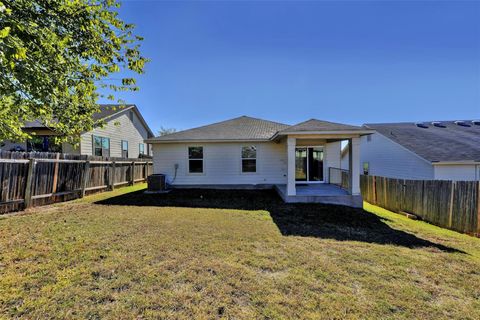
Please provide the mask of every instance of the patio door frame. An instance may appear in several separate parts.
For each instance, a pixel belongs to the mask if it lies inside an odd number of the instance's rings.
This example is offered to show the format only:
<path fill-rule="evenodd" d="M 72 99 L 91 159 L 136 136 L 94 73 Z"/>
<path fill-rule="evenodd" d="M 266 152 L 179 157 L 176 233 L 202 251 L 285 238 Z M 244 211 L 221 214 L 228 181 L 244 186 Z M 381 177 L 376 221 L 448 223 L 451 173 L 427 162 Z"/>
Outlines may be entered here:
<path fill-rule="evenodd" d="M 295 178 L 295 184 L 320 184 L 325 183 L 325 172 L 323 164 L 324 164 L 325 155 L 325 151 L 326 149 L 324 145 L 316 145 L 298 146 L 299 145 L 295 146 L 295 153 L 297 149 L 307 149 L 306 173 L 307 178 L 306 179 L 308 180 L 296 180 Z M 308 155 L 308 148 L 322 148 L 323 155 L 322 164 L 322 176 L 323 180 L 319 181 L 311 181 L 307 179 L 309 179 L 309 175 L 310 163 Z M 295 156 L 295 160 L 296 162 L 296 158 Z"/>

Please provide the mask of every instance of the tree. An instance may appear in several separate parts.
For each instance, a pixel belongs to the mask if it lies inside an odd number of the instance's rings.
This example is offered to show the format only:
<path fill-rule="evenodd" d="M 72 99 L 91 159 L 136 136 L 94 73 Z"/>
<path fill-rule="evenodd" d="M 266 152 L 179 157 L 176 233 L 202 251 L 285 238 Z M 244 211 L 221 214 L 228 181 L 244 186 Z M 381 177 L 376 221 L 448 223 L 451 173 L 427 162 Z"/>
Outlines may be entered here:
<path fill-rule="evenodd" d="M 162 126 L 161 126 L 159 131 L 158 132 L 159 136 L 162 136 L 177 132 L 178 131 L 174 128 L 166 128 Z"/>
<path fill-rule="evenodd" d="M 138 91 L 135 78 L 129 75 L 143 73 L 147 59 L 140 55 L 139 44 L 142 38 L 133 34 L 134 26 L 123 22 L 118 15 L 119 3 L 115 0 L 0 0 L 0 139 L 24 139 L 30 136 L 21 130 L 25 122 L 37 120 L 58 133 L 61 141 L 70 141 L 77 137 L 79 133 L 92 130 L 95 124 L 92 115 L 99 110 L 97 102 L 99 98 L 104 96 L 113 101 L 124 103 L 115 97 L 116 91 Z M 111 74 L 123 72 L 130 77 L 112 79 Z M 106 93 L 100 94 L 99 89 Z"/>

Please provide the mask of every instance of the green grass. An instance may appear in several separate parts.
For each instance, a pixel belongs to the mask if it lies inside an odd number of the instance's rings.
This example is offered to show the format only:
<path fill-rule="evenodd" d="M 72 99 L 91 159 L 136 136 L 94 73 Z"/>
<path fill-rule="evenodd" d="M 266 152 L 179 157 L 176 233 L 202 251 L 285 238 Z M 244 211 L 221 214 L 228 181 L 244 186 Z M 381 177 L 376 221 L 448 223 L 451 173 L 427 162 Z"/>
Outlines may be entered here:
<path fill-rule="evenodd" d="M 39 318 L 124 319 L 143 318 L 202 319 L 224 318 L 241 319 L 349 319 L 382 318 L 405 319 L 480 319 L 480 240 L 410 219 L 367 204 L 366 211 L 334 206 L 283 204 L 272 191 L 248 191 L 240 192 L 201 190 L 176 191 L 166 195 L 142 195 L 143 184 L 85 198 L 80 200 L 32 210 L 24 214 L 0 217 L 0 318 Z"/>

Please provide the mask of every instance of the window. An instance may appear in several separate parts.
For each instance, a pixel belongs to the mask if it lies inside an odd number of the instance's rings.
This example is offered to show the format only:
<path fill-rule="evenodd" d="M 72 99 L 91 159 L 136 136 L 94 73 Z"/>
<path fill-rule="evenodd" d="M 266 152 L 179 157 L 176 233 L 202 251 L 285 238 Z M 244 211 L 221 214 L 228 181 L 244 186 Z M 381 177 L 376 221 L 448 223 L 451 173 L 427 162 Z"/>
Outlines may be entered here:
<path fill-rule="evenodd" d="M 199 146 L 195 147 L 188 147 L 188 153 L 189 169 L 189 173 L 203 173 L 203 147 Z"/>
<path fill-rule="evenodd" d="M 139 145 L 139 155 L 143 155 L 145 154 L 145 150 L 144 145 L 145 144 L 141 143 Z"/>
<path fill-rule="evenodd" d="M 367 135 L 367 142 L 370 142 L 372 137 L 370 136 L 372 135 Z"/>
<path fill-rule="evenodd" d="M 133 111 L 130 111 L 129 113 L 129 117 L 132 122 L 134 118 Z"/>
<path fill-rule="evenodd" d="M 95 136 L 93 136 L 93 154 L 96 156 L 109 157 L 110 155 L 110 139 L 105 137 Z"/>
<path fill-rule="evenodd" d="M 369 162 L 364 162 L 363 165 L 363 171 L 364 175 L 368 175 L 369 173 Z"/>
<path fill-rule="evenodd" d="M 124 158 L 128 158 L 128 141 L 124 140 L 122 140 L 121 143 L 122 157 Z"/>
<path fill-rule="evenodd" d="M 243 173 L 247 173 L 256 172 L 256 162 L 257 154 L 256 147 L 254 146 L 245 146 L 247 147 L 242 147 L 242 171 Z"/>

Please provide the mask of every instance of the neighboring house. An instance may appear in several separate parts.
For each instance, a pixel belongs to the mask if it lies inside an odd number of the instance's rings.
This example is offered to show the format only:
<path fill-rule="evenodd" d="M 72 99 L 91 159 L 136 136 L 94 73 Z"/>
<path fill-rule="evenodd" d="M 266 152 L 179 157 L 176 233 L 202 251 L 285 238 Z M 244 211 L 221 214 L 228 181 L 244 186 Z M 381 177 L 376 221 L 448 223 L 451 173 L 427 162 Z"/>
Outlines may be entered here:
<path fill-rule="evenodd" d="M 361 206 L 359 182 L 360 167 L 359 152 L 360 136 L 374 132 L 364 128 L 312 119 L 294 126 L 243 116 L 238 118 L 145 140 L 153 146 L 154 174 L 166 174 L 168 183 L 175 187 L 222 187 L 226 188 L 249 187 L 255 188 L 276 186 L 283 198 L 289 202 L 316 202 L 339 203 L 350 205 Z M 350 147 L 354 165 L 349 167 L 350 181 L 346 191 L 327 183 L 333 183 L 332 179 L 338 180 L 340 163 L 341 140 L 351 140 Z"/>
<path fill-rule="evenodd" d="M 99 126 L 88 132 L 82 133 L 80 137 L 80 143 L 75 147 L 67 143 L 60 145 L 55 145 L 54 140 L 55 132 L 37 121 L 26 123 L 23 130 L 36 134 L 31 139 L 23 142 L 17 142 L 5 141 L 0 145 L 0 149 L 10 151 L 31 151 L 60 152 L 74 154 L 119 157 L 128 158 L 126 157 L 135 158 L 141 155 L 151 155 L 151 147 L 143 141 L 154 136 L 138 109 L 135 105 L 128 105 L 124 106 L 116 105 L 100 105 L 100 112 L 93 115 L 96 121 L 104 120 L 105 125 L 101 127 Z"/>
<path fill-rule="evenodd" d="M 399 123 L 365 124 L 366 128 L 376 130 L 375 134 L 361 138 L 361 163 L 365 171 L 372 175 L 408 179 L 451 180 L 480 180 L 480 121 L 439 121 L 420 123 Z"/>

